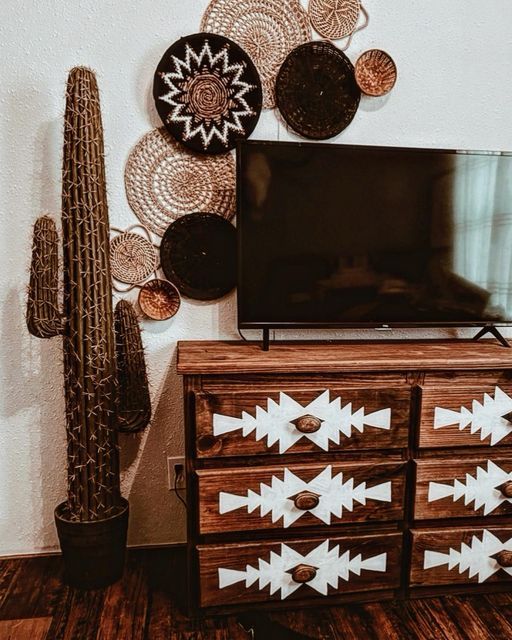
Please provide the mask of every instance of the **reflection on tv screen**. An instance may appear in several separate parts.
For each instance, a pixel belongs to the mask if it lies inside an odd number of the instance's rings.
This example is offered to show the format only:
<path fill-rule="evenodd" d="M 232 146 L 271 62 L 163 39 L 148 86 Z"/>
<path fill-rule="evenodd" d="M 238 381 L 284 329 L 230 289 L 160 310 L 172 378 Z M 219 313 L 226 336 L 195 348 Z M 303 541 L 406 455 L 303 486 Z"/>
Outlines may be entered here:
<path fill-rule="evenodd" d="M 266 324 L 420 324 L 505 322 L 512 320 L 512 159 L 511 155 L 311 144 L 253 142 L 239 146 L 239 207 L 237 223 L 240 236 L 239 275 L 239 323 Z"/>

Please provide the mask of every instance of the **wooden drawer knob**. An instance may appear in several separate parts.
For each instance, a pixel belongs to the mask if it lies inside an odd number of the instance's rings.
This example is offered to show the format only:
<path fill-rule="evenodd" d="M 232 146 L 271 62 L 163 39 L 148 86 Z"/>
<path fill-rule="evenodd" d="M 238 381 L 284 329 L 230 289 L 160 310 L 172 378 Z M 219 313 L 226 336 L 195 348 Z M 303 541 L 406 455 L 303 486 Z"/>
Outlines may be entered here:
<path fill-rule="evenodd" d="M 509 568 L 512 567 L 512 551 L 504 550 L 493 556 L 501 567 Z"/>
<path fill-rule="evenodd" d="M 323 421 L 314 416 L 308 414 L 300 417 L 292 421 L 292 422 L 300 433 L 313 433 L 319 430 Z"/>
<path fill-rule="evenodd" d="M 317 573 L 317 569 L 309 565 L 302 564 L 298 565 L 290 571 L 293 580 L 297 583 L 303 584 L 309 582 L 314 579 Z"/>
<path fill-rule="evenodd" d="M 308 510 L 313 509 L 318 506 L 319 502 L 319 495 L 310 491 L 303 491 L 292 497 L 296 508 L 304 511 Z"/>
<path fill-rule="evenodd" d="M 510 480 L 504 483 L 498 487 L 498 488 L 504 496 L 508 498 L 512 498 L 512 481 Z"/>

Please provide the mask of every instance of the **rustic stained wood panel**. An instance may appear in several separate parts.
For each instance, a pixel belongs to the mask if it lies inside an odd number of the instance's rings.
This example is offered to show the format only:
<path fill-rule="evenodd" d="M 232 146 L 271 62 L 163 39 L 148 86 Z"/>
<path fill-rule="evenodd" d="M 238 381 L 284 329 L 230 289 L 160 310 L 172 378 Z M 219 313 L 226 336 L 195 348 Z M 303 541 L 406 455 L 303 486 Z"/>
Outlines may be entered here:
<path fill-rule="evenodd" d="M 42 618 L 23 619 L 13 620 L 0 620 L 0 638 L 3 640 L 50 640 L 47 634 L 51 624 L 52 617 L 44 617 Z"/>
<path fill-rule="evenodd" d="M 399 388 L 336 388 L 311 390 L 286 388 L 276 391 L 259 392 L 241 391 L 234 393 L 199 393 L 195 396 L 197 452 L 198 457 L 207 457 L 353 450 L 392 449 L 407 447 L 410 413 L 410 387 Z M 308 414 L 315 415 L 315 411 L 323 417 L 329 416 L 315 432 L 303 433 L 291 421 Z"/>
<path fill-rule="evenodd" d="M 356 463 L 281 465 L 263 467 L 197 471 L 199 482 L 199 525 L 201 534 L 244 530 L 293 528 L 354 522 L 399 520 L 403 518 L 403 504 L 405 485 L 405 463 L 354 462 Z"/>
<path fill-rule="evenodd" d="M 400 584 L 401 533 L 361 536 L 285 540 L 281 543 L 272 542 L 244 543 L 224 545 L 198 545 L 200 571 L 200 606 L 207 606 L 317 598 L 346 593 L 398 588 Z M 308 579 L 307 583 L 297 582 Z"/>
<path fill-rule="evenodd" d="M 414 517 L 419 520 L 479 516 L 492 516 L 505 515 L 512 516 L 512 459 L 495 456 L 490 452 L 487 458 L 467 459 L 419 460 L 415 461 L 416 475 Z"/>
<path fill-rule="evenodd" d="M 512 553 L 508 556 L 508 550 L 512 551 L 512 526 L 508 527 L 489 527 L 438 529 L 424 529 L 412 530 L 412 558 L 410 574 L 410 585 L 414 587 L 434 585 L 465 584 L 483 584 L 512 581 L 512 568 L 502 566 L 495 556 L 505 551 L 504 559 L 500 562 L 507 565 L 512 558 Z"/>
<path fill-rule="evenodd" d="M 269 351 L 262 351 L 260 343 L 217 341 L 182 341 L 178 343 L 177 371 L 181 374 L 196 374 L 268 372 L 273 373 L 325 372 L 329 373 L 352 371 L 422 371 L 444 369 L 458 370 L 481 369 L 512 369 L 512 350 L 505 349 L 494 340 L 476 342 L 461 340 L 433 341 L 377 341 L 330 343 L 299 343 L 289 342 L 272 344 Z"/>
<path fill-rule="evenodd" d="M 421 388 L 421 417 L 419 437 L 419 446 L 423 448 L 481 446 L 512 446 L 512 422 L 508 419 L 512 412 L 512 383 L 498 385 L 490 383 L 483 374 L 480 384 L 460 387 L 454 385 L 450 387 L 445 386 L 425 387 Z"/>

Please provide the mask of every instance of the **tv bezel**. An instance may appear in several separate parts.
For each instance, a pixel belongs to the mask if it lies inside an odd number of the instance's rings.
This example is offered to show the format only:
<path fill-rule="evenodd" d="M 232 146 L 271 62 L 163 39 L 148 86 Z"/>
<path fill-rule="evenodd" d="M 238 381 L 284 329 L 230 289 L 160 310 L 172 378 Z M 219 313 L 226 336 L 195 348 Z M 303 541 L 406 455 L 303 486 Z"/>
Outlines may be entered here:
<path fill-rule="evenodd" d="M 512 327 L 512 321 L 490 321 L 486 319 L 472 321 L 394 322 L 385 323 L 379 322 L 331 322 L 327 321 L 301 322 L 240 321 L 241 302 L 240 288 L 242 264 L 242 237 L 241 194 L 241 153 L 242 147 L 253 146 L 277 146 L 341 148 L 348 150 L 353 149 L 391 150 L 402 152 L 453 154 L 458 155 L 489 155 L 512 156 L 512 152 L 493 150 L 468 150 L 439 148 L 346 144 L 319 142 L 287 141 L 250 139 L 252 140 L 238 140 L 236 146 L 236 200 L 237 246 L 238 255 L 237 266 L 237 325 L 239 329 L 254 330 L 285 329 L 361 329 L 438 328 L 491 327 Z"/>

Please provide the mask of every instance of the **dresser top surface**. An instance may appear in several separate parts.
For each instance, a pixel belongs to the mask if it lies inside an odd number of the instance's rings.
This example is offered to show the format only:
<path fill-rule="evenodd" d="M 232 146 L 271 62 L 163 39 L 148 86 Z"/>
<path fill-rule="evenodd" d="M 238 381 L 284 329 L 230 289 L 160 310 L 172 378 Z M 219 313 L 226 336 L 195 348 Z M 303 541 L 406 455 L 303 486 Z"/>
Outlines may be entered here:
<path fill-rule="evenodd" d="M 512 369 L 512 349 L 507 349 L 494 340 L 485 340 L 478 342 L 463 340 L 424 341 L 314 342 L 290 342 L 272 343 L 268 351 L 263 351 L 260 342 L 222 341 L 178 341 L 177 370 L 179 374 L 275 373 L 376 371 L 431 370 L 447 369 L 454 370 L 481 369 Z"/>

